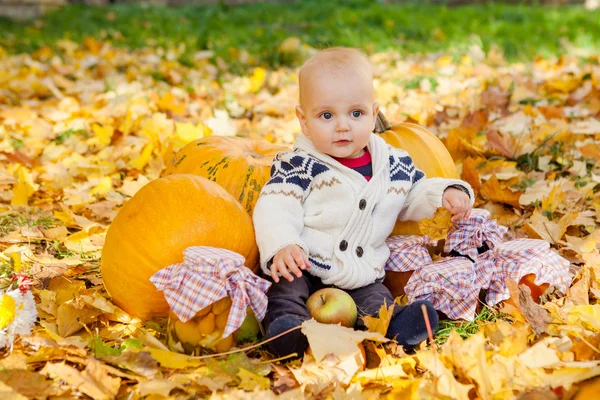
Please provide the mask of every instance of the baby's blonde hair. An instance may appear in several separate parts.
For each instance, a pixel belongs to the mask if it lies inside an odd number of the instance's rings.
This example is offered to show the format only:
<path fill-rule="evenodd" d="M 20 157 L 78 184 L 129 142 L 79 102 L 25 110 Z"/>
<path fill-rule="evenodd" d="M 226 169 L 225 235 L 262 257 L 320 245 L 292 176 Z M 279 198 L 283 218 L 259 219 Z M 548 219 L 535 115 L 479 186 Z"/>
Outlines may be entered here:
<path fill-rule="evenodd" d="M 360 50 L 355 48 L 339 47 L 334 47 L 320 51 L 308 59 L 300 68 L 298 77 L 299 81 L 299 98 L 300 104 L 303 104 L 303 99 L 306 86 L 312 77 L 319 73 L 342 74 L 349 72 L 358 72 L 372 83 L 373 75 L 371 65 L 365 54 Z"/>

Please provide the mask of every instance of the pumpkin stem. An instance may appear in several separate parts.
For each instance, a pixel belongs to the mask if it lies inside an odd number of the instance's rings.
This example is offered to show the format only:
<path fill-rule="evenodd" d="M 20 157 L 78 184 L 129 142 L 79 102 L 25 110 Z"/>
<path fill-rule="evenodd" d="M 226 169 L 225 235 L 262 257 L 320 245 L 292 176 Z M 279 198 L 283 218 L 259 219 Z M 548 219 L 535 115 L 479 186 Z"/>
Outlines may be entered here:
<path fill-rule="evenodd" d="M 377 116 L 377 118 L 374 132 L 380 134 L 388 130 L 391 130 L 392 126 L 382 112 L 380 111 Z"/>

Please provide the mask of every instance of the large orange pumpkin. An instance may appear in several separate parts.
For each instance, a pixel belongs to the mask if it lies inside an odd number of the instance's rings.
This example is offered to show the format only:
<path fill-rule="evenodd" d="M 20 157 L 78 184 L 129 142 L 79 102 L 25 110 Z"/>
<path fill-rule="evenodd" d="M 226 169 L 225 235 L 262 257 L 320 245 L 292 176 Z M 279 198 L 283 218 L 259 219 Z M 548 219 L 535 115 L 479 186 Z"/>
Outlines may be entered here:
<path fill-rule="evenodd" d="M 190 143 L 176 153 L 165 171 L 164 175 L 189 173 L 202 176 L 216 182 L 234 196 L 251 215 L 261 189 L 270 177 L 270 169 L 274 157 L 278 152 L 289 150 L 283 147 L 276 146 L 266 141 L 235 137 L 210 136 Z"/>
<path fill-rule="evenodd" d="M 246 266 L 256 272 L 258 265 L 258 252 L 255 242 L 253 225 L 249 215 L 236 199 L 216 183 L 192 174 L 175 174 L 152 181 L 134 195 L 118 213 L 108 230 L 102 255 L 101 270 L 105 287 L 115 303 L 127 312 L 142 319 L 168 315 L 169 308 L 162 293 L 158 291 L 148 279 L 157 271 L 171 264 L 182 262 L 184 249 L 190 246 L 209 246 L 228 249 L 237 252 L 246 258 Z"/>
<path fill-rule="evenodd" d="M 392 126 L 380 111 L 377 120 L 375 132 L 379 134 L 387 143 L 394 147 L 405 150 L 411 157 L 416 167 L 424 171 L 427 177 L 439 177 L 453 179 L 459 179 L 459 174 L 451 155 L 439 138 L 422 126 L 412 123 L 403 123 L 398 125 Z M 418 222 L 410 221 L 397 222 L 391 235 L 410 234 L 420 234 L 418 226 Z"/>
<path fill-rule="evenodd" d="M 407 151 L 413 160 L 416 167 L 424 171 L 427 177 L 439 177 L 453 179 L 458 179 L 459 175 L 455 164 L 450 154 L 442 142 L 432 133 L 419 125 L 412 123 L 405 123 L 393 126 L 389 123 L 383 114 L 379 113 L 375 130 L 386 142 L 394 147 Z M 395 298 L 404 294 L 404 288 L 413 272 L 397 272 L 387 271 L 384 284 L 391 292 Z M 421 234 L 417 221 L 397 221 L 391 236 L 400 235 Z"/>

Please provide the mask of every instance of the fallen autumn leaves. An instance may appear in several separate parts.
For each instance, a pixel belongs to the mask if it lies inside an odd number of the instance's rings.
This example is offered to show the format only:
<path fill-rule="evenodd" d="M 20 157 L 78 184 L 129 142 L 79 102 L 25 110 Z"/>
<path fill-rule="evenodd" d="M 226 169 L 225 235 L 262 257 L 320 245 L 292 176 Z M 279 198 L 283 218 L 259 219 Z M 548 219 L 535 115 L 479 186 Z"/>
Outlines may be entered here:
<path fill-rule="evenodd" d="M 584 62 L 566 57 L 557 60 L 537 59 L 528 64 L 507 64 L 498 53 L 486 59 L 479 50 L 456 61 L 445 55 L 404 60 L 394 53 L 374 54 L 377 98 L 390 121 L 413 121 L 426 126 L 441 137 L 478 195 L 477 206 L 489 210 L 500 223 L 509 227 L 511 237 L 534 237 L 549 241 L 570 261 L 575 280 L 567 296 L 553 296 L 549 289 L 538 305 L 514 283 L 512 301 L 503 308 L 513 321 L 480 322 L 480 332 L 464 340 L 454 331 L 438 352 L 424 349 L 409 357 L 389 344 L 366 345 L 367 369 L 363 369 L 354 339 L 339 339 L 341 346 L 355 346 L 349 355 L 317 355 L 318 341 L 313 344 L 313 355 L 287 366 L 272 363 L 263 351 L 235 354 L 226 359 L 201 360 L 169 352 L 160 340 L 167 323 L 159 320 L 143 324 L 108 301 L 97 268 L 106 230 L 119 208 L 147 182 L 157 179 L 176 150 L 204 135 L 239 135 L 289 146 L 298 130 L 293 110 L 296 100 L 294 71 L 287 69 L 268 71 L 258 68 L 245 77 L 221 72 L 198 53 L 193 68 L 176 63 L 178 50 L 129 52 L 90 38 L 81 46 L 68 41 L 59 42 L 59 54 L 46 47 L 32 54 L 0 55 L 0 244 L 0 275 L 6 279 L 14 269 L 27 271 L 35 278 L 39 322 L 32 336 L 19 339 L 12 352 L 3 353 L 0 392 L 6 396 L 49 397 L 148 398 L 206 396 L 234 398 L 261 397 L 341 396 L 510 399 L 538 387 L 548 397 L 571 398 L 582 386 L 577 383 L 600 375 L 600 231 L 596 230 L 600 214 L 600 174 L 596 161 L 600 155 L 600 58 L 596 56 Z M 584 385 L 598 388 L 600 381 L 597 377 Z M 313 327 L 322 338 L 324 328 Z M 402 85 L 417 80 L 419 85 Z"/>

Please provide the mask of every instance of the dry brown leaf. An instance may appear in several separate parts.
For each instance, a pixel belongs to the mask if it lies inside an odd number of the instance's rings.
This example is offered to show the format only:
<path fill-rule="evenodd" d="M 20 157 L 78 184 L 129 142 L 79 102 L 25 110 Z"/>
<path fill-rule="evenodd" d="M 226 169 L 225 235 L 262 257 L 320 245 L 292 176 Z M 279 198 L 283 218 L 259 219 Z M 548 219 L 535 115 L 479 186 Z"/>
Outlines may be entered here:
<path fill-rule="evenodd" d="M 273 387 L 273 391 L 278 395 L 282 393 L 286 392 L 298 386 L 298 384 L 294 378 L 293 375 L 289 369 L 280 366 L 276 364 L 271 364 L 274 371 Z"/>
<path fill-rule="evenodd" d="M 511 205 L 514 207 L 519 208 L 520 206 L 519 200 L 521 196 L 522 192 L 518 191 L 514 191 L 506 187 L 502 188 L 499 181 L 494 174 L 490 179 L 483 183 L 481 187 L 481 195 L 488 200 L 495 202 L 500 203 Z"/>
<path fill-rule="evenodd" d="M 590 268 L 586 265 L 584 265 L 581 270 L 579 276 L 579 280 L 569 288 L 567 290 L 567 298 L 571 300 L 576 305 L 589 305 L 589 292 L 591 283 Z"/>
<path fill-rule="evenodd" d="M 508 134 L 501 134 L 498 129 L 492 128 L 487 131 L 486 134 L 488 141 L 488 147 L 496 151 L 507 158 L 511 159 L 515 159 L 518 155 L 518 144 L 515 138 Z"/>
<path fill-rule="evenodd" d="M 45 377 L 38 373 L 26 370 L 14 369 L 0 370 L 0 381 L 11 387 L 17 392 L 22 395 L 27 396 L 27 398 L 43 398 L 51 394 L 51 390 L 50 383 L 46 381 Z M 6 399 L 5 395 L 0 389 L 0 398 Z"/>
<path fill-rule="evenodd" d="M 392 317 L 395 304 L 392 304 L 386 307 L 385 301 L 384 304 L 382 304 L 377 317 L 370 316 L 366 315 L 361 317 L 365 325 L 370 332 L 375 332 L 379 333 L 383 336 L 387 335 L 388 328 Z"/>
<path fill-rule="evenodd" d="M 478 158 L 476 159 L 471 157 L 467 157 L 463 162 L 462 171 L 462 177 L 466 182 L 470 184 L 472 188 L 476 195 L 480 195 L 481 184 L 481 180 L 478 172 L 476 168 L 484 159 Z"/>
<path fill-rule="evenodd" d="M 117 394 L 120 383 L 120 379 L 110 377 L 102 368 L 101 363 L 91 361 L 83 372 L 63 363 L 47 363 L 40 373 L 49 377 L 61 379 L 74 389 L 82 392 L 95 400 L 108 400 L 112 398 Z"/>
<path fill-rule="evenodd" d="M 56 319 L 57 325 L 57 333 L 63 337 L 66 337 L 82 329 L 84 325 L 88 324 L 96 319 L 103 312 L 86 306 L 81 306 L 75 303 L 72 300 L 70 301 L 59 305 L 57 311 Z"/>
<path fill-rule="evenodd" d="M 570 351 L 574 353 L 575 359 L 577 361 L 596 360 L 600 359 L 600 352 L 597 350 L 600 349 L 600 332 L 597 335 L 580 338 L 582 337 L 577 337 L 573 338 L 573 343 Z"/>
<path fill-rule="evenodd" d="M 515 281 L 510 278 L 506 278 L 506 284 L 511 296 L 511 300 L 537 335 L 544 333 L 548 324 L 552 321 L 545 309 L 533 301 L 530 288 L 525 285 L 518 285 L 516 281 Z"/>
<path fill-rule="evenodd" d="M 107 363 L 118 367 L 122 369 L 131 371 L 139 375 L 149 379 L 156 377 L 159 373 L 159 369 L 157 361 L 147 352 L 125 351 L 121 355 L 115 356 L 104 356 L 101 360 Z"/>
<path fill-rule="evenodd" d="M 566 232 L 568 228 L 577 217 L 578 213 L 573 212 L 566 214 L 556 222 L 548 220 L 548 218 L 543 215 L 536 209 L 532 215 L 529 221 L 522 229 L 529 237 L 541 239 L 545 240 L 552 244 L 559 243 Z"/>
<path fill-rule="evenodd" d="M 445 239 L 449 231 L 453 226 L 451 219 L 451 213 L 446 209 L 440 206 L 436 211 L 432 218 L 430 219 L 425 218 L 419 222 L 419 229 L 421 234 L 429 236 L 433 241 Z"/>

